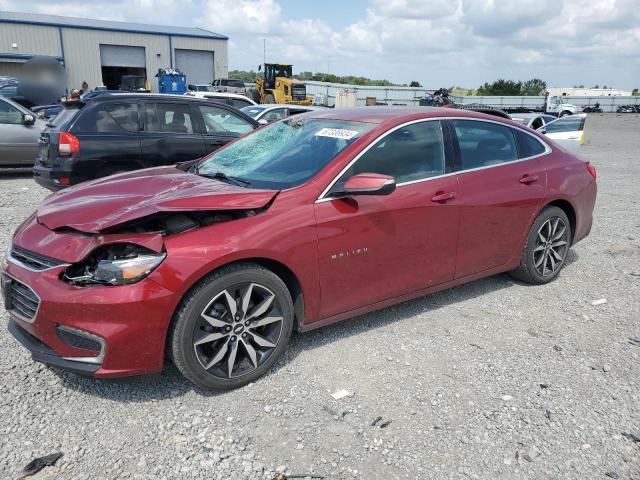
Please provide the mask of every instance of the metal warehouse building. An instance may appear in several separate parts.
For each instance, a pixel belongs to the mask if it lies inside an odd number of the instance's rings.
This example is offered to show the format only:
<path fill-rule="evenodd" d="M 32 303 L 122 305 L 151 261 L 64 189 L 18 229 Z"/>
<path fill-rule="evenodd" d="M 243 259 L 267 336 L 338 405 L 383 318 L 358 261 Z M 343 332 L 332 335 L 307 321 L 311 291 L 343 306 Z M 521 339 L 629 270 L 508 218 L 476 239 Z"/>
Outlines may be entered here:
<path fill-rule="evenodd" d="M 211 83 L 214 78 L 228 76 L 228 37 L 199 28 L 163 26 L 24 13 L 0 12 L 0 76 L 17 76 L 22 65 L 32 57 L 42 55 L 54 57 L 65 66 L 68 88 L 80 88 L 83 81 L 87 81 L 91 89 L 100 84 L 117 90 L 121 75 L 143 75 L 148 80 L 152 90 L 156 92 L 158 88 L 155 76 L 159 68 L 177 68 L 187 75 L 188 83 Z"/>

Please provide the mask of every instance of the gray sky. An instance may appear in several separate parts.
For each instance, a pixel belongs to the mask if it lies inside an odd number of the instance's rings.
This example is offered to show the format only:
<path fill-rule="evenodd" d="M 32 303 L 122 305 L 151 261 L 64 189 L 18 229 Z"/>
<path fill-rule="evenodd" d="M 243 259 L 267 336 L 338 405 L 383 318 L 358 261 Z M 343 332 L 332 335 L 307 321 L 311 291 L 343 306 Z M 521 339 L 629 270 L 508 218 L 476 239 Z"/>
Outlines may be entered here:
<path fill-rule="evenodd" d="M 549 86 L 604 85 L 627 89 L 640 88 L 640 2 L 636 0 L 325 0 L 88 0 L 82 1 L 0 0 L 0 9 L 151 23 L 203 27 L 229 36 L 229 69 L 255 69 L 262 60 L 262 39 L 267 37 L 267 60 L 293 63 L 295 71 L 307 70 L 359 75 L 405 83 L 415 80 L 430 88 L 453 86 L 476 87 L 483 82 L 503 77 L 522 81 L 536 76 L 546 80 Z"/>

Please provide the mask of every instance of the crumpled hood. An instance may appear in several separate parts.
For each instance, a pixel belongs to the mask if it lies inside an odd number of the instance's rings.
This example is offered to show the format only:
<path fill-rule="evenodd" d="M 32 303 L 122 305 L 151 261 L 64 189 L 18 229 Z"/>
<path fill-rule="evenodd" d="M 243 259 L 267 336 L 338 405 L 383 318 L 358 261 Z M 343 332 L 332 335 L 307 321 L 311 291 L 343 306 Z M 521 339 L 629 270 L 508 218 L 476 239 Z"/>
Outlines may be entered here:
<path fill-rule="evenodd" d="M 174 167 L 161 167 L 128 173 L 84 183 L 49 196 L 42 202 L 37 211 L 38 222 L 53 230 L 65 227 L 88 233 L 97 233 L 126 222 L 151 215 L 163 211 L 205 211 L 254 209 L 264 207 L 274 198 L 278 191 L 248 189 L 185 172 Z"/>

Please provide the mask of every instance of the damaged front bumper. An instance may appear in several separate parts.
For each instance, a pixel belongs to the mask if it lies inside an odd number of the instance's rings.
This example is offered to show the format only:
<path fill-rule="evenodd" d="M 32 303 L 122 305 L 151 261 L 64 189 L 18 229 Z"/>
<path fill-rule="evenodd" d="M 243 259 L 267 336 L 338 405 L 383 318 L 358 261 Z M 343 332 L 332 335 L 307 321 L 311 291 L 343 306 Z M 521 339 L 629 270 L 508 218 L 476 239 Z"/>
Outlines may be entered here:
<path fill-rule="evenodd" d="M 34 360 L 81 374 L 102 377 L 128 376 L 157 372 L 163 367 L 166 332 L 179 297 L 172 291 L 147 277 L 133 285 L 81 287 L 62 280 L 62 274 L 70 264 L 80 260 L 99 244 L 111 241 L 107 236 L 88 236 L 50 231 L 31 218 L 19 229 L 14 238 L 15 252 L 10 250 L 2 272 L 3 295 L 10 318 L 9 329 L 13 336 L 30 351 Z M 59 245 L 60 258 L 58 262 L 34 252 L 43 250 L 42 245 Z"/>

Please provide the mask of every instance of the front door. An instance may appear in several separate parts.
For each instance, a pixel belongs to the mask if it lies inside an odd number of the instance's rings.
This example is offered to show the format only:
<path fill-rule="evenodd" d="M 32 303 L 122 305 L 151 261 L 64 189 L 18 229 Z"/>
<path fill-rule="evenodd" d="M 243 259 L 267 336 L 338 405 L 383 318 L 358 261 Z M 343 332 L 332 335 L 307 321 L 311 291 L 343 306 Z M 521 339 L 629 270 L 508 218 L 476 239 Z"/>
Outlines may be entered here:
<path fill-rule="evenodd" d="M 142 158 L 144 165 L 148 167 L 174 164 L 199 158 L 207 153 L 202 135 L 194 130 L 196 122 L 190 103 L 184 102 L 145 102 L 145 116 L 144 133 L 141 138 Z"/>
<path fill-rule="evenodd" d="M 39 126 L 35 123 L 31 125 L 25 125 L 22 112 L 18 109 L 4 100 L 0 99 L 0 165 L 32 165 L 38 153 L 38 140 L 40 132 Z"/>
<path fill-rule="evenodd" d="M 442 128 L 440 121 L 430 120 L 410 124 L 396 129 L 380 139 L 361 155 L 333 185 L 326 196 L 315 204 L 319 243 L 319 263 L 321 294 L 321 317 L 327 317 L 452 280 L 454 273 L 459 214 L 457 178 L 447 174 Z M 389 196 L 357 196 L 342 198 L 331 198 L 351 176 L 364 172 L 391 175 L 396 179 L 397 189 Z"/>
<path fill-rule="evenodd" d="M 548 151 L 545 146 L 533 136 L 523 130 L 515 129 L 494 122 L 464 119 L 452 121 L 460 152 L 457 167 L 460 191 L 461 217 L 457 256 L 456 279 L 506 264 L 517 254 L 516 249 L 527 230 L 545 195 L 546 187 L 546 175 L 538 157 Z"/>
<path fill-rule="evenodd" d="M 196 110 L 197 114 L 202 122 L 201 128 L 207 153 L 212 152 L 231 141 L 246 133 L 250 132 L 254 127 L 252 123 L 227 109 L 212 105 L 197 105 Z"/>

